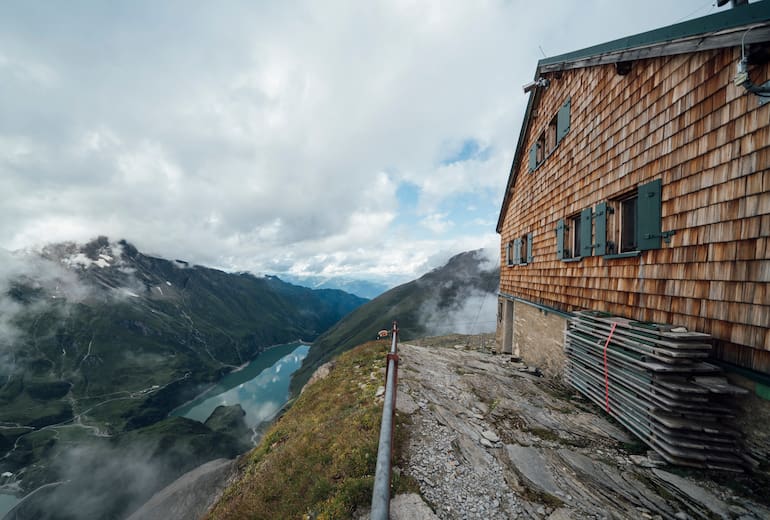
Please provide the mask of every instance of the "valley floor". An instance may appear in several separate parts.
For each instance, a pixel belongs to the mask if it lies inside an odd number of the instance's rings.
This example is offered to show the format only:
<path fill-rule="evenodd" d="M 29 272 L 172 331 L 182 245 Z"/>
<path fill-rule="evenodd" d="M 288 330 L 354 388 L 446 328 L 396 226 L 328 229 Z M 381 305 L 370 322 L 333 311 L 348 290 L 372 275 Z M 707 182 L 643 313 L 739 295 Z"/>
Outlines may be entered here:
<path fill-rule="evenodd" d="M 393 470 L 414 478 L 419 484 L 420 492 L 439 518 L 548 518 L 556 520 L 575 518 L 699 519 L 720 518 L 737 519 L 770 518 L 767 496 L 762 491 L 768 476 L 687 470 L 666 465 L 597 408 L 571 390 L 533 374 L 507 356 L 495 355 L 488 349 L 473 350 L 462 346 L 446 345 L 447 339 L 429 338 L 417 344 L 400 345 L 399 385 L 397 401 L 400 428 L 407 429 L 400 467 Z"/>

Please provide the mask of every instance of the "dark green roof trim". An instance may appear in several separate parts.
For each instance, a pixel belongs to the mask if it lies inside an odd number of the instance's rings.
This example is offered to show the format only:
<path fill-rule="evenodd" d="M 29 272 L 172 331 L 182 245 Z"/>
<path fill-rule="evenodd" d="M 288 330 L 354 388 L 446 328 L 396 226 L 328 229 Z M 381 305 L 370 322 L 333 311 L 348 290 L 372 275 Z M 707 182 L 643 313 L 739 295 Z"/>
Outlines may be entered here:
<path fill-rule="evenodd" d="M 728 9 L 714 14 L 653 30 L 549 58 L 544 58 L 538 62 L 538 71 L 553 65 L 578 61 L 584 59 L 608 54 L 612 54 L 710 34 L 725 32 L 731 29 L 739 29 L 759 23 L 770 21 L 770 1 L 764 0 L 746 5 Z"/>
<path fill-rule="evenodd" d="M 514 183 L 521 158 L 523 156 L 522 151 L 530 124 L 533 107 L 536 106 L 542 89 L 538 88 L 531 92 L 529 98 L 523 121 L 521 130 L 509 175 L 501 211 L 499 215 L 496 230 L 500 234 L 506 210 L 511 197 Z"/>
<path fill-rule="evenodd" d="M 620 61 L 646 58 L 740 45 L 741 39 L 745 36 L 746 44 L 770 41 L 770 0 L 763 0 L 739 7 L 729 8 L 714 14 L 612 41 L 539 61 L 534 76 L 535 80 L 545 72 L 585 67 Z M 530 94 L 511 168 L 496 229 L 500 233 L 512 194 L 530 125 L 532 113 L 537 107 L 542 89 L 537 87 Z M 751 33 L 745 33 L 751 27 Z"/>
<path fill-rule="evenodd" d="M 565 311 L 546 305 L 525 299 L 517 296 L 502 292 L 498 292 L 498 296 L 499 296 L 508 300 L 518 302 L 535 307 L 547 313 L 552 313 L 567 319 L 574 317 L 573 313 Z"/>

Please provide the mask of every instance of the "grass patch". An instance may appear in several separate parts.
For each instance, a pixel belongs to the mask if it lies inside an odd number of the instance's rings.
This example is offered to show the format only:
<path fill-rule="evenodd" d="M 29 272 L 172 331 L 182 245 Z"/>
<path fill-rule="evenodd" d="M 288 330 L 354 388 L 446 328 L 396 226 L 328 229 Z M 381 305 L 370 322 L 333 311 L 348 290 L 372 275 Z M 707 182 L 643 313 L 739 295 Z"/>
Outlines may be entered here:
<path fill-rule="evenodd" d="M 238 518 L 302 518 L 305 514 L 312 518 L 350 518 L 355 511 L 370 504 L 375 467 L 381 414 L 381 403 L 375 400 L 374 394 L 379 382 L 372 384 L 369 375 L 383 366 L 389 345 L 382 342 L 370 342 L 341 355 L 329 375 L 306 389 L 293 405 L 268 431 L 259 446 L 243 459 L 240 477 L 226 491 L 207 517 L 211 519 Z M 394 489 L 413 489 L 415 485 L 404 476 L 394 475 Z M 397 432 L 403 428 L 397 428 L 396 445 L 402 445 L 405 441 Z"/>

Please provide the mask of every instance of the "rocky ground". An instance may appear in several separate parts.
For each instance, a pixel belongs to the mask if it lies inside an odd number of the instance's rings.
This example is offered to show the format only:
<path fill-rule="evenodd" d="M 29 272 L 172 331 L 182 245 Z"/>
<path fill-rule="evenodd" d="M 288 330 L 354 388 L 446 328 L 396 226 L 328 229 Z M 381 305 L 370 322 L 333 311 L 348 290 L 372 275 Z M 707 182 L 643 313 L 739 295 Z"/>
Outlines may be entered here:
<path fill-rule="evenodd" d="M 745 482 L 748 476 L 717 475 L 667 466 L 588 401 L 566 387 L 538 376 L 536 371 L 500 355 L 493 355 L 489 348 L 468 348 L 460 338 L 426 339 L 419 343 L 400 345 L 398 412 L 405 420 L 401 425 L 409 431 L 403 467 L 393 468 L 418 480 L 421 494 L 439 518 L 464 518 L 637 519 L 770 519 L 767 497 L 748 498 L 745 488 L 735 483 Z M 410 509 L 394 511 L 393 518 L 427 518 L 433 515 Z"/>

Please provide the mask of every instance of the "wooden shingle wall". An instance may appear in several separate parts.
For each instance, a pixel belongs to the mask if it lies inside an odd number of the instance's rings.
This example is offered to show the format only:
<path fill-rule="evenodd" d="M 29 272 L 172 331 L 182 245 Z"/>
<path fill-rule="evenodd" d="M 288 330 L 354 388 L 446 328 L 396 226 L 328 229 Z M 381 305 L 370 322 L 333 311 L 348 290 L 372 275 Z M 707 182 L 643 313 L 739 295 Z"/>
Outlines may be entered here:
<path fill-rule="evenodd" d="M 501 230 L 501 292 L 567 311 L 582 309 L 604 310 L 638 320 L 681 324 L 693 330 L 708 332 L 718 338 L 718 356 L 727 361 L 770 374 L 770 104 L 758 107 L 758 98 L 732 83 L 741 51 L 734 48 L 636 61 L 627 76 L 618 75 L 613 64 L 572 70 L 553 77 L 535 110 L 524 150 L 528 150 L 568 97 L 571 101 L 571 130 L 549 157 L 531 174 L 526 158 L 521 161 Z M 671 243 L 633 258 L 613 259 L 591 256 L 576 262 L 561 262 L 556 255 L 556 222 L 655 179 L 662 179 L 662 231 L 676 230 Z M 526 266 L 506 267 L 505 244 L 532 231 L 534 260 Z M 758 85 L 770 79 L 770 66 L 751 66 L 751 78 Z"/>

